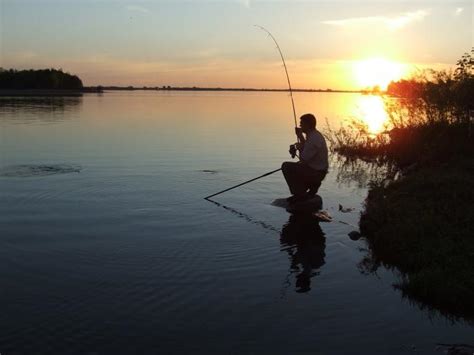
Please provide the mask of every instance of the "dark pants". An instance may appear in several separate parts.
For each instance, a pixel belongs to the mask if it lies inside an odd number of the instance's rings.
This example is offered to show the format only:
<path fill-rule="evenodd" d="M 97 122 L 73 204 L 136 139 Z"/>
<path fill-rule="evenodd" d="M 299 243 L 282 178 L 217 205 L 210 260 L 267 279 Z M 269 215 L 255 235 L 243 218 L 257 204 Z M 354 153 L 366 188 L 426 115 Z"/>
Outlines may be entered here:
<path fill-rule="evenodd" d="M 282 165 L 282 171 L 289 188 L 291 194 L 298 196 L 304 195 L 309 188 L 310 193 L 316 194 L 320 186 L 322 181 L 325 177 L 327 172 L 325 171 L 318 171 L 314 170 L 305 164 L 300 162 L 284 162 Z"/>

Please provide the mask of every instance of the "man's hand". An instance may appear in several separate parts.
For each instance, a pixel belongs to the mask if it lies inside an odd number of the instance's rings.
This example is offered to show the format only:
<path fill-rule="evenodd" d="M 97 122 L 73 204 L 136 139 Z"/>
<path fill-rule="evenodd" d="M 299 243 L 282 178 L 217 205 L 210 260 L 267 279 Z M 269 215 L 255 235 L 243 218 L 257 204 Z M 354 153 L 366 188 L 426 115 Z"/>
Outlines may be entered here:
<path fill-rule="evenodd" d="M 300 140 L 304 140 L 303 132 L 301 128 L 297 127 L 295 127 L 295 132 L 297 136 Z"/>
<path fill-rule="evenodd" d="M 290 145 L 289 150 L 289 152 L 292 158 L 294 158 L 296 155 L 297 151 L 295 145 Z"/>
<path fill-rule="evenodd" d="M 300 151 L 304 149 L 304 143 L 295 143 L 295 147 L 297 150 L 301 150 Z"/>

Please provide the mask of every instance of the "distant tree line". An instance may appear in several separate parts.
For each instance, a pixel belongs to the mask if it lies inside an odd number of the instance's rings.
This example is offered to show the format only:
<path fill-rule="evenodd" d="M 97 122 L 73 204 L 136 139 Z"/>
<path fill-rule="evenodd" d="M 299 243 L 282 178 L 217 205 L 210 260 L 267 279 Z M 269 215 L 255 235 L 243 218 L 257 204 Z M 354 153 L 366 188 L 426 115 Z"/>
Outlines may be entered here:
<path fill-rule="evenodd" d="M 0 68 L 0 89 L 38 89 L 59 90 L 82 89 L 84 85 L 78 76 L 65 73 L 60 69 L 22 70 L 9 69 L 7 70 Z"/>

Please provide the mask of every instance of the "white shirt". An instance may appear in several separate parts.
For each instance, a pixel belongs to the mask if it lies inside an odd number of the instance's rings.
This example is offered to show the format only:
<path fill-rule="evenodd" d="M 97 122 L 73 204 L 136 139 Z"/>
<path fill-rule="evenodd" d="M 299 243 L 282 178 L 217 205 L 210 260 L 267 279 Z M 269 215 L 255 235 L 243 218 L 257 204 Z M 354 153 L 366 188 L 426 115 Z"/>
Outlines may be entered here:
<path fill-rule="evenodd" d="M 321 171 L 328 171 L 328 150 L 327 145 L 325 139 L 319 131 L 315 130 L 306 135 L 306 139 L 303 150 L 300 155 L 301 160 L 314 170 Z"/>

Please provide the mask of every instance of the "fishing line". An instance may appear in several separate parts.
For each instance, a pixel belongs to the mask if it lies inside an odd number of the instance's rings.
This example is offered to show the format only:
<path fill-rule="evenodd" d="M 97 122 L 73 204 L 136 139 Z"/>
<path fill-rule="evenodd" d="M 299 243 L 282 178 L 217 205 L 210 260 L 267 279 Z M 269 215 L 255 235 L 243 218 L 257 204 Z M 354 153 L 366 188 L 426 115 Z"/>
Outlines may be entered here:
<path fill-rule="evenodd" d="M 277 234 L 281 235 L 282 230 L 275 227 L 270 224 L 260 220 L 258 220 L 242 212 L 218 202 L 215 201 L 209 198 L 206 198 L 206 200 L 232 213 L 240 218 L 242 218 L 247 221 L 253 224 L 259 225 L 260 226 L 267 230 L 270 230 L 277 233 Z"/>

